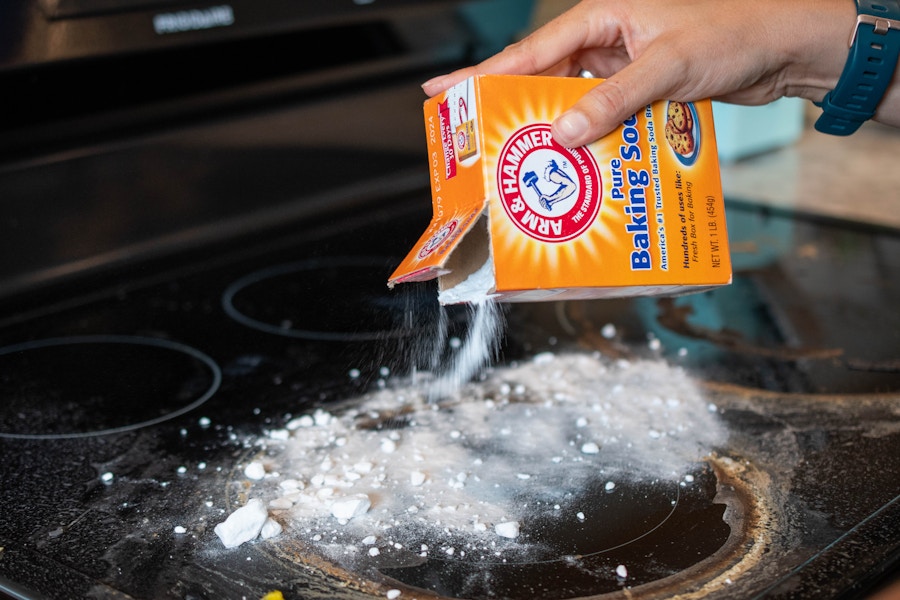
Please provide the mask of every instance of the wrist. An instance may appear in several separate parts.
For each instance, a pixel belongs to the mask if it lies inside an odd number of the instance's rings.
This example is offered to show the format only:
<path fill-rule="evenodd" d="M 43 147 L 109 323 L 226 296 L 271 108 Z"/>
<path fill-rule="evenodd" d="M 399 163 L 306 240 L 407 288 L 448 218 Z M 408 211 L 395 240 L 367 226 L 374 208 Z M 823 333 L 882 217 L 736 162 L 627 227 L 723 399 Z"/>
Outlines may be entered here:
<path fill-rule="evenodd" d="M 856 20 L 856 3 L 852 0 L 831 0 L 826 2 L 798 3 L 799 13 L 786 22 L 804 24 L 799 32 L 796 27 L 786 34 L 788 47 L 784 80 L 784 95 L 799 97 L 818 103 L 837 85 L 848 58 L 848 42 Z"/>
<path fill-rule="evenodd" d="M 835 87 L 816 104 L 822 108 L 822 113 L 815 123 L 815 128 L 824 133 L 843 136 L 852 134 L 867 120 L 872 119 L 891 85 L 900 55 L 900 0 L 856 0 L 857 14 L 848 44 L 849 49 L 847 59 Z"/>

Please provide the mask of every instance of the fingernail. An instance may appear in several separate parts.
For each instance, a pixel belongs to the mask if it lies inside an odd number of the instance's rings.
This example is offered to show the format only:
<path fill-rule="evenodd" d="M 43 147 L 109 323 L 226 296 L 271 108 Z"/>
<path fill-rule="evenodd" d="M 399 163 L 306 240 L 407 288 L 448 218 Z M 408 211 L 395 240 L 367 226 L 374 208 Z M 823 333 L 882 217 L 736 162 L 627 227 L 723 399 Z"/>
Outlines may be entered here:
<path fill-rule="evenodd" d="M 559 143 L 569 146 L 573 145 L 584 136 L 588 129 L 590 124 L 586 115 L 580 111 L 576 110 L 570 110 L 559 117 L 553 125 L 554 135 Z"/>
<path fill-rule="evenodd" d="M 425 91 L 439 83 L 443 76 L 437 76 L 421 84 L 421 86 Z"/>

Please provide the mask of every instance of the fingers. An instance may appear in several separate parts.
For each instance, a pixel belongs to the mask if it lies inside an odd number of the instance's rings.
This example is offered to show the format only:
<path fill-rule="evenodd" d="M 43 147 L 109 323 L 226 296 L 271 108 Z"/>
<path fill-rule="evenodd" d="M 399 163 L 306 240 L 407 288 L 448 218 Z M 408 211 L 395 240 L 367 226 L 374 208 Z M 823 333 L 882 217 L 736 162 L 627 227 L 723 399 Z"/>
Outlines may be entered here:
<path fill-rule="evenodd" d="M 593 88 L 572 107 L 557 118 L 552 125 L 551 134 L 561 144 L 568 147 L 577 147 L 590 143 L 614 130 L 626 119 L 654 101 L 676 95 L 687 101 L 699 99 L 691 96 L 689 91 L 679 89 L 679 84 L 684 80 L 680 74 L 684 71 L 677 67 L 677 61 L 673 61 L 671 56 L 666 57 L 664 65 L 655 58 L 656 53 L 649 49 L 644 55 Z"/>
<path fill-rule="evenodd" d="M 670 35 L 647 35 L 647 23 L 635 23 L 622 14 L 621 4 L 610 4 L 584 1 L 524 39 L 477 65 L 434 78 L 422 85 L 428 95 L 433 96 L 470 77 L 482 74 L 546 74 L 562 76 L 575 76 L 584 65 L 597 74 L 610 76 L 605 82 L 599 84 L 553 123 L 552 134 L 557 141 L 569 147 L 577 147 L 593 141 L 611 132 L 630 116 L 648 104 L 659 99 L 676 97 L 688 101 L 699 99 L 691 94 L 698 89 L 685 90 L 689 62 L 683 44 L 679 40 L 679 28 L 672 28 Z M 626 47 L 628 42 L 639 38 L 635 30 L 651 39 L 648 44 L 639 43 L 634 47 Z"/>
<path fill-rule="evenodd" d="M 476 74 L 477 67 L 473 66 L 458 70 L 448 74 L 435 77 L 423 83 L 422 86 L 423 91 L 429 96 L 434 96 L 450 88 L 454 85 Z"/>
<path fill-rule="evenodd" d="M 587 45 L 587 38 L 590 33 L 587 17 L 580 14 L 584 9 L 578 5 L 545 25 L 522 40 L 509 46 L 502 51 L 479 64 L 436 77 L 426 82 L 422 86 L 426 94 L 433 96 L 472 76 L 482 74 L 504 74 L 533 75 L 538 74 L 571 75 L 577 74 L 577 68 L 569 58 Z"/>

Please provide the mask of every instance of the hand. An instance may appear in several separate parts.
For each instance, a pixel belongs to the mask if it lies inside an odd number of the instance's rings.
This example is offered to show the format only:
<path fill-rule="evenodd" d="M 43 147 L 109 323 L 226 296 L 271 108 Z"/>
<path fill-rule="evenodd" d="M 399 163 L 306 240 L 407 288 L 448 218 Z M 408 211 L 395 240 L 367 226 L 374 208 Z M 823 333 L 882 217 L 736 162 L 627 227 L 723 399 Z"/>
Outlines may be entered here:
<path fill-rule="evenodd" d="M 431 96 L 476 73 L 575 76 L 584 71 L 605 79 L 552 123 L 552 132 L 557 142 L 570 147 L 584 145 L 612 131 L 631 115 L 653 101 L 665 99 L 688 101 L 710 98 L 741 104 L 764 104 L 783 96 L 798 96 L 818 101 L 835 86 L 847 58 L 849 36 L 855 22 L 855 6 L 850 0 L 585 0 L 517 43 L 481 63 L 425 82 L 423 89 Z"/>

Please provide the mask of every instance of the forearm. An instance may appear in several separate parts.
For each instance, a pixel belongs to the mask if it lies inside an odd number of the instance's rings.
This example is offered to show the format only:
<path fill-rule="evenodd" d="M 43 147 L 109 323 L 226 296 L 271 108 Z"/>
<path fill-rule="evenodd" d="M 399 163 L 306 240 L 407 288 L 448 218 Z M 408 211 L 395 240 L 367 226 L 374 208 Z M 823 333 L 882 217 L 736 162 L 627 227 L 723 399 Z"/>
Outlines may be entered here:
<path fill-rule="evenodd" d="M 572 75 L 583 69 L 605 79 L 553 123 L 553 136 L 566 145 L 581 145 L 608 133 L 640 107 L 659 99 L 693 101 L 707 97 L 740 104 L 761 105 L 783 96 L 801 97 L 818 103 L 837 85 L 848 58 L 850 36 L 856 22 L 855 0 L 623 0 L 586 0 L 516 44 L 480 64 L 430 81 L 423 88 L 432 95 L 475 73 L 545 74 Z M 876 120 L 900 127 L 900 74 L 896 74 L 876 113 Z"/>
<path fill-rule="evenodd" d="M 784 72 L 785 85 L 782 95 L 802 97 L 819 103 L 828 92 L 834 89 L 848 59 L 851 35 L 856 23 L 856 6 L 854 0 L 826 0 L 807 5 L 798 2 L 797 7 L 815 16 L 815 21 L 803 20 L 801 13 L 791 17 L 791 22 L 803 24 L 790 39 L 792 44 L 787 53 L 788 58 Z M 874 120 L 893 126 L 900 126 L 900 69 L 896 69 L 886 92 L 876 110 Z"/>

